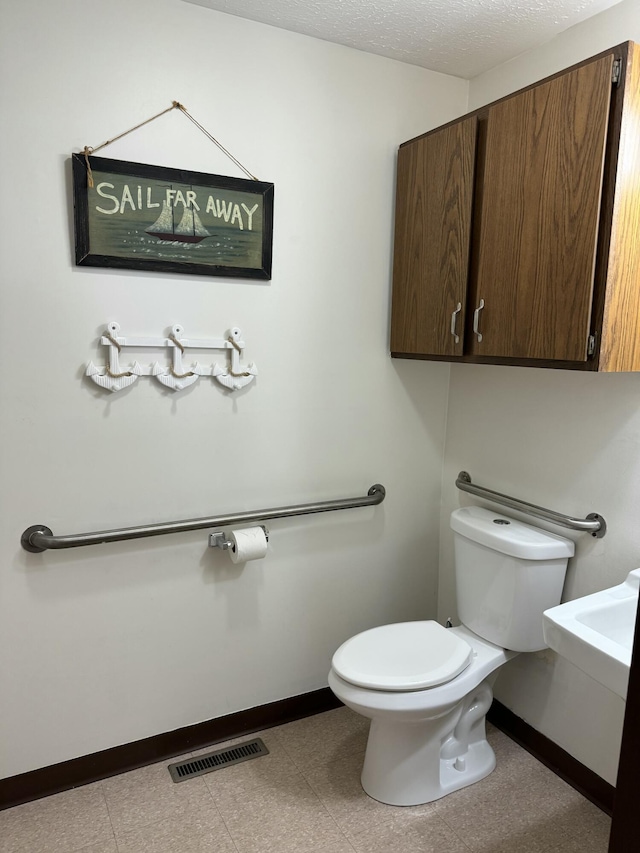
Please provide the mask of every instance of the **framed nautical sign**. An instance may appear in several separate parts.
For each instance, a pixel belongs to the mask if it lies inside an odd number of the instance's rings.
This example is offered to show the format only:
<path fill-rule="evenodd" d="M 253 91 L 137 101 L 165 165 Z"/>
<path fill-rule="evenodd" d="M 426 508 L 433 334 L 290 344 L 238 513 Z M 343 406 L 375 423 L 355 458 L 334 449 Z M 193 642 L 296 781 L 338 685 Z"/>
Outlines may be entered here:
<path fill-rule="evenodd" d="M 73 174 L 76 264 L 80 265 L 259 279 L 271 279 L 274 184 L 263 182 L 95 157 L 85 158 L 84 154 L 72 154 Z"/>

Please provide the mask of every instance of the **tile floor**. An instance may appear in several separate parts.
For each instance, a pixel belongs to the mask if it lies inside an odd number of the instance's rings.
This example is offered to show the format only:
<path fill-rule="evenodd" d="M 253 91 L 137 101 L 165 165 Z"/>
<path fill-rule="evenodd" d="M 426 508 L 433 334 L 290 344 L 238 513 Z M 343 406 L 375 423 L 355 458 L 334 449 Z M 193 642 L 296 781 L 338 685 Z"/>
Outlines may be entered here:
<path fill-rule="evenodd" d="M 432 804 L 408 808 L 389 807 L 371 800 L 361 791 L 359 777 L 366 741 L 368 722 L 344 707 L 259 733 L 271 754 L 175 784 L 167 771 L 168 761 L 0 812 L 0 853 L 250 853 L 500 853 L 606 853 L 610 819 L 495 728 L 490 728 L 489 737 L 498 759 L 497 769 L 485 780 Z"/>

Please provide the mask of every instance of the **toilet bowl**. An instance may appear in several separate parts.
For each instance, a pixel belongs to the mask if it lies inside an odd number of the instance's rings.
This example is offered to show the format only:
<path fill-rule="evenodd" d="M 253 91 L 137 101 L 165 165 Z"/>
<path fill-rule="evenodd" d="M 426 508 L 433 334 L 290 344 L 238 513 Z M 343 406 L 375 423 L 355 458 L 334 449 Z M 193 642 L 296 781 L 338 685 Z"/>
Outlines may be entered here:
<path fill-rule="evenodd" d="M 486 738 L 485 717 L 493 699 L 493 686 L 500 667 L 517 654 L 545 648 L 542 632 L 542 611 L 560 601 L 568 558 L 574 551 L 574 542 L 478 507 L 469 507 L 453 512 L 457 594 L 462 625 L 448 629 L 431 620 L 392 624 L 366 630 L 343 643 L 333 656 L 328 686 L 346 706 L 372 720 L 361 778 L 364 791 L 373 798 L 389 805 L 408 806 L 431 802 L 486 777 L 495 768 L 495 756 Z"/>

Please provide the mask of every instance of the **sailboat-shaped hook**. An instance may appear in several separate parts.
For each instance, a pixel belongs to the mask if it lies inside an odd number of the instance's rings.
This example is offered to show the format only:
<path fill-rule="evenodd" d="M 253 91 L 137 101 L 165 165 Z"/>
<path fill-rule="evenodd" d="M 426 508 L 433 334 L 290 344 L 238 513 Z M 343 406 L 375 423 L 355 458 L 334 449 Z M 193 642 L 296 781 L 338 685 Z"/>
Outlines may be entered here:
<path fill-rule="evenodd" d="M 152 374 L 164 385 L 173 390 L 182 390 L 197 381 L 203 370 L 197 362 L 190 369 L 184 370 L 182 359 L 188 341 L 180 338 L 184 331 L 181 325 L 174 325 L 167 341 L 167 345 L 172 347 L 172 364 L 168 369 L 155 362 L 152 369 Z"/>
<path fill-rule="evenodd" d="M 99 386 L 113 392 L 119 391 L 133 384 L 142 373 L 142 369 L 136 360 L 129 370 L 122 371 L 119 362 L 119 356 L 122 346 L 126 344 L 126 339 L 117 337 L 120 327 L 118 323 L 110 322 L 100 342 L 109 347 L 108 356 L 108 366 L 99 368 L 91 360 L 86 369 L 86 375 Z"/>
<path fill-rule="evenodd" d="M 231 365 L 226 368 L 220 367 L 216 362 L 213 366 L 212 375 L 219 383 L 231 390 L 239 390 L 253 381 L 258 372 L 255 363 L 250 363 L 244 370 L 240 365 L 240 355 L 245 344 L 241 339 L 241 330 L 235 326 L 230 331 L 227 341 L 227 348 L 231 350 Z"/>

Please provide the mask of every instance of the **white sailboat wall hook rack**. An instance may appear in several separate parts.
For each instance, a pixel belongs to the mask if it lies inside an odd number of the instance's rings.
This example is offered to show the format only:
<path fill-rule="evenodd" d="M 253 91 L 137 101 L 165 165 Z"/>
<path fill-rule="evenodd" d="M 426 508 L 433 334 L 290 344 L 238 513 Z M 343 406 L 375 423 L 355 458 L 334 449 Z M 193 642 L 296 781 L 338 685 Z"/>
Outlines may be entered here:
<path fill-rule="evenodd" d="M 252 362 L 243 368 L 239 362 L 245 345 L 240 328 L 232 327 L 224 338 L 204 339 L 183 338 L 184 330 L 180 324 L 174 324 L 168 337 L 136 337 L 120 335 L 120 325 L 116 322 L 110 322 L 100 340 L 101 344 L 108 347 L 107 365 L 97 366 L 90 360 L 85 373 L 97 385 L 112 392 L 120 391 L 136 382 L 140 376 L 153 376 L 163 385 L 175 391 L 180 391 L 192 385 L 202 376 L 212 377 L 221 385 L 231 391 L 239 390 L 252 382 L 257 375 L 256 365 Z M 145 367 L 136 360 L 127 369 L 121 366 L 121 351 L 128 347 L 143 349 L 164 349 L 169 351 L 170 363 L 163 365 L 157 360 Z M 228 351 L 230 357 L 226 366 L 222 368 L 217 362 L 205 368 L 197 361 L 185 365 L 185 354 L 188 349 L 197 350 L 219 350 Z"/>

